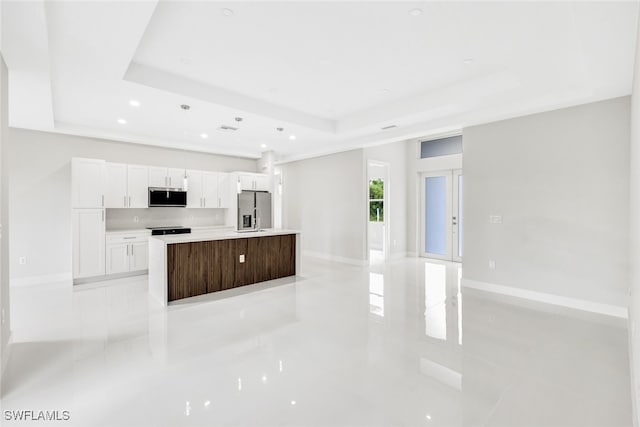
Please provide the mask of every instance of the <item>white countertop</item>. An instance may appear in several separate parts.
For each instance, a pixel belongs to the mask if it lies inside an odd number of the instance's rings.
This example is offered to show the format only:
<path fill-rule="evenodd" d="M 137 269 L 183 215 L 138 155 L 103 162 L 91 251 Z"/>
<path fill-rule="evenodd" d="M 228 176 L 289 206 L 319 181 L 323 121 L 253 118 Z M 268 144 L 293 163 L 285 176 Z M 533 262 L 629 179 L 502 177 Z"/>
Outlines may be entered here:
<path fill-rule="evenodd" d="M 216 226 L 196 226 L 188 227 L 194 232 L 200 233 L 201 232 L 217 232 L 232 231 L 233 227 L 229 226 L 220 225 Z M 122 235 L 143 233 L 150 235 L 152 230 L 145 228 L 139 229 L 110 229 L 106 230 L 106 234 L 117 235 L 122 234 Z"/>
<path fill-rule="evenodd" d="M 299 230 L 281 229 L 268 229 L 263 231 L 239 232 L 232 230 L 208 231 L 196 231 L 189 234 L 163 235 L 151 236 L 151 239 L 159 240 L 167 244 L 194 242 L 205 241 L 235 239 L 272 236 L 280 235 L 299 234 Z"/>

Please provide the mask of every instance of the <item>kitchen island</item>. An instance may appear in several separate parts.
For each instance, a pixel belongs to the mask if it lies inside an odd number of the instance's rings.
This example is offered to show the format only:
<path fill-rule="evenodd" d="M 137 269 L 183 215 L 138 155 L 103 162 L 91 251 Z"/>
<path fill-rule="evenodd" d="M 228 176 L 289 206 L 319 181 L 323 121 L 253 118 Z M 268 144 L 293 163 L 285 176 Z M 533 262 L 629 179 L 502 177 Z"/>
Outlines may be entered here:
<path fill-rule="evenodd" d="M 172 301 L 294 275 L 299 271 L 300 255 L 299 232 L 294 230 L 266 230 L 251 232 L 219 231 L 149 237 L 149 294 L 164 306 Z"/>

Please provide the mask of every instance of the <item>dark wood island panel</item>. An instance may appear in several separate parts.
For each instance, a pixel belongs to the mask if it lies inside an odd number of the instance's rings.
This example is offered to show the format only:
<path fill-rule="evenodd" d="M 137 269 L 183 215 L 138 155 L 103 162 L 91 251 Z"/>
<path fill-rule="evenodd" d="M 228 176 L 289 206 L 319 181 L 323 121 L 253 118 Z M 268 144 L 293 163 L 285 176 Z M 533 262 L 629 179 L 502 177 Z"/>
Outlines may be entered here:
<path fill-rule="evenodd" d="M 296 275 L 296 234 L 206 241 L 167 244 L 167 280 L 169 301 L 205 294 L 289 276 Z M 245 262 L 240 262 L 240 255 L 245 256 Z"/>

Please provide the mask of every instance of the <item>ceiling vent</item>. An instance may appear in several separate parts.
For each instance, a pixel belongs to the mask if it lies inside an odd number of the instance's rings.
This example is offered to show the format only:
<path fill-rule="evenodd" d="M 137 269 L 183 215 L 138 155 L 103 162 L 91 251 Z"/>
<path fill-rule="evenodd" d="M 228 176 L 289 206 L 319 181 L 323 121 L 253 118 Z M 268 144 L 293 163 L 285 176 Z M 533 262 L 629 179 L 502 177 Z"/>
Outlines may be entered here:
<path fill-rule="evenodd" d="M 394 128 L 398 127 L 396 126 L 398 125 L 387 125 L 389 126 L 382 127 L 381 130 L 388 130 Z"/>
<path fill-rule="evenodd" d="M 224 132 L 233 132 L 238 130 L 238 128 L 226 125 L 223 125 L 216 129 L 219 131 Z"/>

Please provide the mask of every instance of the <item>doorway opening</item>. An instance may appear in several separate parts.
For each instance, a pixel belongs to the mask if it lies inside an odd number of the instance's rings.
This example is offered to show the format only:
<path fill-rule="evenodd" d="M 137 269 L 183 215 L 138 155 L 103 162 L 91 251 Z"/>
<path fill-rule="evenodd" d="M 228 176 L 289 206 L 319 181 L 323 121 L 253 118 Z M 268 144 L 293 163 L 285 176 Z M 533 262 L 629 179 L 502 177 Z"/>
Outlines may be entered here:
<path fill-rule="evenodd" d="M 368 160 L 367 167 L 367 182 L 368 186 L 367 191 L 368 195 L 367 206 L 367 246 L 370 265 L 383 262 L 389 257 L 389 229 L 388 222 L 390 206 L 388 202 L 389 188 L 389 164 L 384 162 L 373 160 Z"/>
<path fill-rule="evenodd" d="M 462 210 L 463 180 L 462 170 L 456 169 L 421 174 L 421 256 L 431 258 L 452 261 L 461 262 L 463 253 L 462 240 L 463 225 Z"/>

